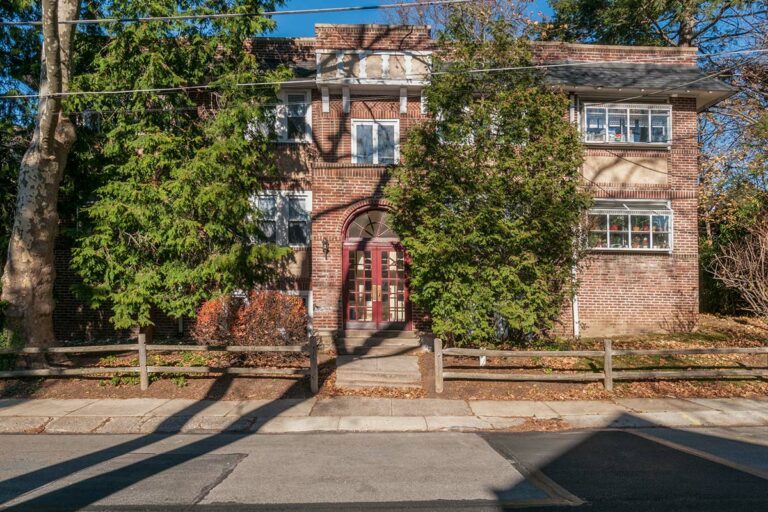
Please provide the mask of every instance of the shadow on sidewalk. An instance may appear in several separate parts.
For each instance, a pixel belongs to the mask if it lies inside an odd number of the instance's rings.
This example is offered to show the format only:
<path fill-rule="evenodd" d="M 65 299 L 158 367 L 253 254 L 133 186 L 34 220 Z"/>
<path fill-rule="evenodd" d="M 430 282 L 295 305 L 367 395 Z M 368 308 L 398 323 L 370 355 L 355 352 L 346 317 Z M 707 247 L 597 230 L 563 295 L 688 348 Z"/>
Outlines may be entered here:
<path fill-rule="evenodd" d="M 739 462 L 768 461 L 768 447 L 761 445 L 685 430 L 664 428 L 630 414 L 622 414 L 613 421 L 614 426 L 635 425 L 645 427 L 635 431 L 612 430 L 553 432 L 497 432 L 480 434 L 494 450 L 508 460 L 525 477 L 525 481 L 508 489 L 495 489 L 496 501 L 445 502 L 435 495 L 435 502 L 411 503 L 392 502 L 380 503 L 292 504 L 258 505 L 150 505 L 110 506 L 106 508 L 125 510 L 313 510 L 317 511 L 370 509 L 375 510 L 507 510 L 525 505 L 527 510 L 553 510 L 564 505 L 593 512 L 613 510 L 648 511 L 768 510 L 768 462 L 763 476 L 760 469 L 749 472 L 756 465 Z M 198 437 L 142 459 L 28 499 L 4 510 L 68 511 L 85 509 L 119 492 L 184 463 L 212 453 L 251 434 L 219 433 Z M 61 462 L 0 482 L 0 501 L 7 503 L 71 475 L 174 437 L 193 416 L 204 412 L 211 402 L 193 403 L 159 426 L 155 432 L 168 428 L 174 432 L 148 434 L 99 451 Z M 277 400 L 266 404 L 250 413 L 260 421 L 276 417 L 298 403 Z M 530 496 L 532 484 L 546 497 L 537 501 L 520 497 Z M 216 391 L 225 391 L 231 379 L 222 379 Z M 298 380 L 286 393 L 306 384 Z M 256 480 L 251 485 L 264 485 Z"/>
<path fill-rule="evenodd" d="M 277 417 L 301 403 L 302 399 L 296 399 L 308 385 L 308 376 L 296 381 L 277 398 L 249 412 L 247 416 L 255 419 L 249 433 L 223 432 L 201 436 L 198 440 L 101 474 L 87 478 L 59 489 L 55 489 L 3 509 L 11 511 L 40 511 L 45 510 L 68 511 L 79 510 L 162 472 L 231 444 L 252 434 L 258 433 L 261 424 Z M 204 414 L 205 410 L 216 401 L 200 400 L 168 417 L 156 427 L 153 432 L 120 444 L 23 474 L 0 482 L 0 507 L 29 493 L 40 489 L 68 476 L 172 438 L 181 432 L 193 417 Z M 216 379 L 206 396 L 224 396 L 233 382 L 232 376 L 222 375 Z M 320 388 L 324 385 L 322 368 L 336 363 L 331 359 L 320 366 Z"/>

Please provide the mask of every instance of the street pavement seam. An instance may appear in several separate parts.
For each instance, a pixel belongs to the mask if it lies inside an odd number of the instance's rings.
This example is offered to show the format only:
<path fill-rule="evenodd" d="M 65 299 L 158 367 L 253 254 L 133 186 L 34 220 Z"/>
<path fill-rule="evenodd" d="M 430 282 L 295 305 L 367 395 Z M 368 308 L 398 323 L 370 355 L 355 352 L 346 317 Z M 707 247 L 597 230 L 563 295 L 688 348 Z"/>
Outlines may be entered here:
<path fill-rule="evenodd" d="M 530 469 L 516 457 L 509 454 L 499 454 L 506 458 L 515 469 L 522 474 L 525 479 L 548 494 L 551 499 L 551 505 L 562 505 L 579 506 L 586 502 L 563 487 L 537 469 Z"/>
<path fill-rule="evenodd" d="M 241 462 L 247 458 L 249 454 L 242 453 L 236 454 L 237 456 L 236 462 L 232 465 L 228 467 L 225 466 L 221 474 L 210 484 L 202 488 L 192 501 L 193 505 L 198 505 L 218 486 L 222 483 L 234 472 Z"/>

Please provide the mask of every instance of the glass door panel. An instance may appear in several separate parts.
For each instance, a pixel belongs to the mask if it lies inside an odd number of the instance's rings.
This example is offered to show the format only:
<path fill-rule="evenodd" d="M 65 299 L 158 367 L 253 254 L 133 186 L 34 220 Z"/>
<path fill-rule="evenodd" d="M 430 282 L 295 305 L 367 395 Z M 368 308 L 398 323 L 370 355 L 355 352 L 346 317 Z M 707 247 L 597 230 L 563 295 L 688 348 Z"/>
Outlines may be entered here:
<path fill-rule="evenodd" d="M 404 253 L 401 251 L 389 250 L 381 252 L 381 288 L 382 322 L 406 322 L 405 296 Z"/>
<path fill-rule="evenodd" d="M 366 322 L 374 322 L 373 307 L 374 303 L 373 290 L 373 284 L 372 251 L 365 250 L 363 251 L 350 251 L 349 254 L 347 286 L 348 299 L 347 303 L 348 311 L 347 319 L 351 321 Z"/>

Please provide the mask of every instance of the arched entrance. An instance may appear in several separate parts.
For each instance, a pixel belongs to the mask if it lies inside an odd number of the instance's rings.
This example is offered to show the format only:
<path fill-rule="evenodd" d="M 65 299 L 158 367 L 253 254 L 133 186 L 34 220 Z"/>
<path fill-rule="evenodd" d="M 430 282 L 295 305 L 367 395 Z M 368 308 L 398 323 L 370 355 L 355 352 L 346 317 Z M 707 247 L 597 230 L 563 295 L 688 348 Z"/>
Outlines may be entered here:
<path fill-rule="evenodd" d="M 391 227 L 388 211 L 383 210 L 369 210 L 354 217 L 347 227 L 343 246 L 344 276 L 344 317 L 346 327 L 354 329 L 411 329 L 411 314 L 408 296 L 406 266 L 406 256 L 397 234 Z"/>

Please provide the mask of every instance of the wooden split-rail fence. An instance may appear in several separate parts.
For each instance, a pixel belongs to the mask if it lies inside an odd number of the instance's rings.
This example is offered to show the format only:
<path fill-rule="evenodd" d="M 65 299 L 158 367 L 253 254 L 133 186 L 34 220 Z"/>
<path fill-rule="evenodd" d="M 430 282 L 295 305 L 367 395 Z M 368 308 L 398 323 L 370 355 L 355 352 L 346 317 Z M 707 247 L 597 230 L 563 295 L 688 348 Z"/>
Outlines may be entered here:
<path fill-rule="evenodd" d="M 655 356 L 666 357 L 700 355 L 747 355 L 768 354 L 768 347 L 745 347 L 666 349 L 613 349 L 612 340 L 606 338 L 603 350 L 541 351 L 494 350 L 461 348 L 443 348 L 443 341 L 436 338 L 434 343 L 435 371 L 435 386 L 437 394 L 443 392 L 444 380 L 530 381 L 578 382 L 593 381 L 603 381 L 606 390 L 612 390 L 614 380 L 693 379 L 738 378 L 768 378 L 768 368 L 707 368 L 635 370 L 626 369 L 614 370 L 614 358 L 624 356 Z M 508 373 L 490 372 L 481 367 L 472 371 L 445 371 L 444 364 L 444 356 L 477 357 L 484 361 L 487 357 L 514 358 L 581 358 L 602 359 L 602 369 L 597 371 L 534 373 Z"/>
<path fill-rule="evenodd" d="M 223 374 L 268 377 L 300 377 L 309 376 L 311 393 L 317 393 L 319 386 L 318 351 L 317 340 L 311 336 L 307 344 L 288 346 L 239 346 L 146 344 L 146 334 L 139 334 L 137 343 L 90 346 L 59 347 L 41 348 L 0 349 L 0 355 L 7 354 L 23 355 L 46 354 L 116 353 L 125 352 L 138 352 L 138 366 L 111 367 L 62 368 L 26 369 L 0 371 L 0 378 L 102 375 L 121 373 L 139 373 L 141 390 L 146 390 L 149 385 L 149 373 L 199 374 Z M 308 354 L 309 368 L 211 367 L 207 366 L 162 366 L 148 365 L 148 352 L 183 352 L 181 351 L 204 352 L 258 353 L 287 353 Z"/>

